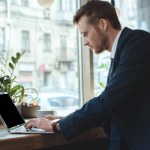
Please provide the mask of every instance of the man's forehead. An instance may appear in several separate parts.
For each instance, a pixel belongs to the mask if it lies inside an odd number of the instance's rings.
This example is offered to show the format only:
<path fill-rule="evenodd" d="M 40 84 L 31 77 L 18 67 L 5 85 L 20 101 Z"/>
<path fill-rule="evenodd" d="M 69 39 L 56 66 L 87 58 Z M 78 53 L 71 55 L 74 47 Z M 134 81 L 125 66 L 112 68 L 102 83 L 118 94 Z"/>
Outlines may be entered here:
<path fill-rule="evenodd" d="M 79 19 L 78 24 L 89 24 L 89 18 L 85 15 L 83 16 Z"/>
<path fill-rule="evenodd" d="M 92 25 L 90 24 L 89 23 L 89 18 L 88 17 L 84 15 L 84 16 L 81 17 L 77 24 L 78 30 L 79 28 L 80 33 L 87 32 L 87 29 L 90 28 L 88 27 Z"/>

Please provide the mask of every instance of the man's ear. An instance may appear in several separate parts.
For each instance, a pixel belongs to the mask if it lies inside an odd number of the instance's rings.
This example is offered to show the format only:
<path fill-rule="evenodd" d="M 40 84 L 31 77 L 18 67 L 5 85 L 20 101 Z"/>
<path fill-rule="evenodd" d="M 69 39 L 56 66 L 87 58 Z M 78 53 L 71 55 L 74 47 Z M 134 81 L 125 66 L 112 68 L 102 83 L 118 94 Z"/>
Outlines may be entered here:
<path fill-rule="evenodd" d="M 101 30 L 105 32 L 107 30 L 108 24 L 107 20 L 105 19 L 100 19 L 99 21 L 99 25 L 98 25 Z"/>

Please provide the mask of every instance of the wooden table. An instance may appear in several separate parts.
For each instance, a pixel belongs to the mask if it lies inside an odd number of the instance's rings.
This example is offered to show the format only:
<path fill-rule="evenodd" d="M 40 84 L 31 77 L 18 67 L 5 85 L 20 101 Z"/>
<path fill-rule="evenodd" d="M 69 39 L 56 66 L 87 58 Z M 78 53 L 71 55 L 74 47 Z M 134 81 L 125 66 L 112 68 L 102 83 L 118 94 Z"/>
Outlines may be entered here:
<path fill-rule="evenodd" d="M 49 150 L 52 150 L 54 146 L 56 146 L 64 144 L 73 143 L 77 142 L 91 139 L 104 138 L 106 137 L 106 135 L 103 130 L 102 128 L 94 128 L 83 134 L 71 140 L 67 141 L 59 134 L 9 134 L 2 124 L 1 126 L 0 124 L 0 150 L 27 150 L 36 149 L 49 148 Z"/>

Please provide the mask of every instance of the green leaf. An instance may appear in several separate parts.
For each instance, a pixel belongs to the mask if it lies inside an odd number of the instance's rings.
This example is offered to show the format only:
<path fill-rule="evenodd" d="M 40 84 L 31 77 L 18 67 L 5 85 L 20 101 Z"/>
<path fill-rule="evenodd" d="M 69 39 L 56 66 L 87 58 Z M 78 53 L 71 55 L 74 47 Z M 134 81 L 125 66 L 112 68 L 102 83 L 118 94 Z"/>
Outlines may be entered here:
<path fill-rule="evenodd" d="M 14 64 L 17 64 L 18 60 L 19 59 L 17 59 L 13 56 L 12 55 L 11 59 Z"/>
<path fill-rule="evenodd" d="M 13 56 L 10 50 L 0 50 L 0 65 L 1 63 L 0 68 L 1 73 L 0 82 L 0 91 L 4 92 L 8 92 L 8 93 L 11 97 L 15 103 L 20 102 L 22 101 L 25 94 L 25 90 L 23 86 L 19 84 L 16 80 L 16 76 L 13 75 L 13 72 L 18 62 L 21 57 L 25 52 L 25 51 L 20 52 L 16 52 Z"/>
<path fill-rule="evenodd" d="M 16 58 L 19 60 L 21 56 L 21 55 L 18 51 L 16 54 Z"/>
<path fill-rule="evenodd" d="M 19 102 L 21 102 L 24 96 L 24 87 L 21 85 L 14 85 L 16 86 L 12 87 L 9 93 L 12 98 L 13 96 L 13 100 Z"/>
<path fill-rule="evenodd" d="M 21 86 L 19 85 L 14 85 L 16 86 L 12 87 L 12 90 L 16 90 L 20 89 Z"/>
<path fill-rule="evenodd" d="M 10 62 L 9 61 L 9 66 L 13 71 L 14 67 L 13 64 Z"/>
<path fill-rule="evenodd" d="M 9 92 L 9 94 L 11 97 L 14 96 L 17 90 L 16 88 L 11 88 Z"/>
<path fill-rule="evenodd" d="M 100 82 L 99 81 L 99 85 L 101 88 L 105 88 L 106 85 L 104 83 Z"/>

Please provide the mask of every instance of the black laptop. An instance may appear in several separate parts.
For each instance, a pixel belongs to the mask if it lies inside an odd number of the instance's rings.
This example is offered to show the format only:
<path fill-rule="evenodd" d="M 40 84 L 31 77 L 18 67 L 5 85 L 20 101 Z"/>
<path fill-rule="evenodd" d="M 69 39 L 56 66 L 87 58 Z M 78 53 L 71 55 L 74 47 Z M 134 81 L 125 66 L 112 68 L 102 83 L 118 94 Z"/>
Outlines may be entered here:
<path fill-rule="evenodd" d="M 35 133 L 41 134 L 54 133 L 52 132 L 48 132 L 44 130 L 37 128 L 26 129 L 24 126 L 25 122 L 25 121 L 22 117 L 20 113 L 18 111 L 18 109 L 17 109 L 9 95 L 6 93 L 0 93 L 0 118 L 2 121 L 4 125 L 9 133 L 25 133 L 29 134 L 28 133 L 32 134 Z"/>

